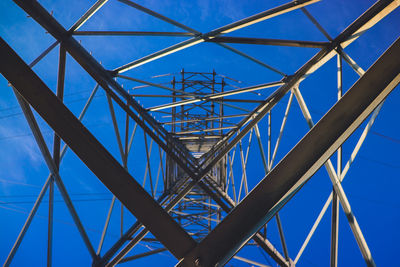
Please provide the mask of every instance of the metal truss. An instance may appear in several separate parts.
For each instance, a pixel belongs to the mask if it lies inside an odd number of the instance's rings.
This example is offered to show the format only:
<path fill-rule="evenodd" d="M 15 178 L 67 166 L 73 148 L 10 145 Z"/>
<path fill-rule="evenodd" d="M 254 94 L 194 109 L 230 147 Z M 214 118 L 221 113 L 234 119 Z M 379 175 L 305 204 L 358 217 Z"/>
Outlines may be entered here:
<path fill-rule="evenodd" d="M 50 172 L 25 223 L 3 266 L 10 265 L 46 193 L 49 197 L 47 251 L 47 265 L 52 266 L 54 191 L 57 186 L 92 259 L 93 266 L 110 266 L 168 251 L 177 259 L 177 266 L 223 266 L 233 258 L 257 266 L 268 266 L 262 263 L 235 254 L 246 245 L 259 247 L 280 266 L 295 266 L 332 201 L 331 266 L 337 266 L 338 242 L 339 204 L 342 208 L 367 266 L 376 265 L 341 183 L 346 175 L 380 110 L 386 97 L 400 83 L 400 40 L 396 41 L 366 72 L 345 52 L 345 48 L 397 7 L 398 1 L 378 1 L 333 39 L 305 8 L 317 0 L 297 0 L 262 12 L 206 33 L 200 32 L 129 0 L 118 1 L 181 29 L 186 32 L 134 31 L 80 31 L 81 26 L 106 4 L 108 0 L 99 0 L 67 31 L 47 10 L 34 0 L 15 0 L 13 1 L 55 38 L 55 42 L 29 65 L 1 38 L 0 43 L 0 72 L 9 82 Z M 236 80 L 220 75 L 222 88 L 216 88 L 216 71 L 209 74 L 182 72 L 182 79 L 165 83 L 141 80 L 124 73 L 132 69 L 201 43 L 219 46 L 251 61 L 282 77 L 280 81 L 267 81 L 261 84 L 243 87 Z M 69 147 L 113 195 L 97 249 L 94 248 L 60 175 L 61 161 Z M 323 165 L 332 183 L 332 191 L 297 255 L 289 255 L 282 222 L 279 212 L 284 206 Z M 108 69 L 95 59 L 75 37 L 82 36 L 176 36 L 189 38 L 184 41 L 112 69 Z M 297 9 L 301 10 L 328 40 L 323 42 L 223 36 L 232 32 Z M 301 83 L 327 62 L 337 57 L 338 94 L 337 103 L 315 125 L 301 91 Z M 229 43 L 316 48 L 320 50 L 292 75 L 286 73 L 227 44 Z M 96 83 L 82 111 L 78 117 L 71 112 L 64 101 L 66 55 L 71 56 Z M 105 93 L 116 139 L 120 160 L 81 122 L 100 87 Z M 276 164 L 278 151 L 291 107 L 295 98 L 310 130 L 292 150 Z M 31 68 L 40 61 L 59 45 L 58 81 L 55 95 L 51 90 Z M 121 203 L 121 235 L 102 253 L 116 199 Z M 253 189 L 249 188 L 247 166 L 252 151 L 257 151 L 263 166 L 264 176 Z M 348 161 L 342 165 L 341 145 L 372 114 Z M 277 138 L 273 147 L 271 135 L 271 117 L 273 107 L 287 99 Z M 139 183 L 139 172 L 130 168 L 129 159 L 133 157 L 132 147 L 137 143 L 143 144 L 143 151 L 137 158 L 145 158 L 143 181 Z M 359 75 L 360 79 L 343 95 L 342 59 Z M 32 109 L 54 130 L 52 154 L 47 144 Z M 267 236 L 267 224 L 274 216 L 276 220 L 282 251 L 278 251 Z M 202 89 L 188 89 L 192 76 L 201 75 L 211 83 L 202 82 Z M 124 229 L 124 207 L 136 218 L 128 229 Z M 131 255 L 127 255 L 138 243 L 146 243 L 149 251 Z M 277 87 L 267 98 L 252 98 L 261 90 Z M 123 88 L 121 80 L 143 84 L 128 90 Z M 167 93 L 137 93 L 140 88 L 155 88 Z M 207 113 L 203 116 L 188 116 L 190 112 L 197 109 Z M 142 106 L 137 99 L 156 99 L 151 104 Z M 259 127 L 263 122 L 267 125 L 267 134 L 263 135 Z M 215 172 L 222 171 L 225 180 L 220 183 Z M 329 158 L 337 152 L 336 169 Z M 257 150 L 251 143 L 257 142 Z M 61 149 L 61 140 L 66 144 Z"/>

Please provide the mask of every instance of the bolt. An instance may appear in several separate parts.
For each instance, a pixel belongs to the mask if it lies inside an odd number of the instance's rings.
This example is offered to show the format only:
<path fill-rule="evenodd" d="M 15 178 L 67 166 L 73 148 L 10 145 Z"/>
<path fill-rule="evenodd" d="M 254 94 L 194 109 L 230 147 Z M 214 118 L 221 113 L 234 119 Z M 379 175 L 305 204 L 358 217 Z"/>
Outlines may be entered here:
<path fill-rule="evenodd" d="M 198 258 L 194 261 L 195 265 L 196 266 L 201 266 L 200 258 Z"/>

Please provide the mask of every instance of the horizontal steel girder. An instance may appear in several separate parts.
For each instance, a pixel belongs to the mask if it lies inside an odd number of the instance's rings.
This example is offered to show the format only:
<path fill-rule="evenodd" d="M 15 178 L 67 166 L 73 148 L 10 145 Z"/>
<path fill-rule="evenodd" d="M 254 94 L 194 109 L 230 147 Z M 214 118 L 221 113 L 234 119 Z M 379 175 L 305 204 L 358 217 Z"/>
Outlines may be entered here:
<path fill-rule="evenodd" d="M 282 160 L 251 192 L 239 205 L 234 208 L 216 228 L 188 254 L 180 262 L 177 266 L 223 266 L 244 244 L 275 214 L 268 211 L 282 206 L 281 200 L 287 201 L 295 190 L 309 179 L 329 158 L 370 114 L 388 95 L 400 83 L 400 39 L 398 39 L 349 90 Z"/>
<path fill-rule="evenodd" d="M 206 41 L 208 42 L 227 43 L 249 44 L 264 45 L 287 46 L 298 47 L 318 48 L 322 48 L 330 44 L 327 42 L 304 41 L 294 40 L 269 39 L 263 38 L 258 38 L 238 37 L 216 37 L 214 38 Z"/>
<path fill-rule="evenodd" d="M 18 92 L 37 112 L 101 181 L 128 209 L 137 219 L 143 223 L 156 238 L 168 248 L 175 257 L 180 258 L 197 243 L 173 219 L 136 181 L 114 158 L 53 93 L 14 51 L 7 44 L 4 40 L 0 38 L 0 72 L 15 88 Z"/>

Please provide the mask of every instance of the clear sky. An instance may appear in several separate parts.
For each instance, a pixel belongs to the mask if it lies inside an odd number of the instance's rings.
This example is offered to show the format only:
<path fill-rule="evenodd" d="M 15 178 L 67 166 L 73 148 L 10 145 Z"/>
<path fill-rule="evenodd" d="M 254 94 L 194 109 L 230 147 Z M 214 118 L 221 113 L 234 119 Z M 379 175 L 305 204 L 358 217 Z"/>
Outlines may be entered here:
<path fill-rule="evenodd" d="M 344 182 L 343 186 L 374 258 L 378 266 L 397 266 L 394 257 L 399 249 L 400 198 L 398 194 L 400 162 L 399 158 L 400 140 L 400 123 L 399 116 L 400 92 L 396 88 L 386 101 Z M 4 262 L 48 174 L 48 170 L 14 96 L 5 79 L 0 76 L 0 262 Z M 232 85 L 242 87 L 281 80 L 280 75 L 212 43 L 202 43 L 123 73 L 132 77 L 154 82 L 170 81 L 171 75 L 160 79 L 150 77 L 160 74 L 179 74 L 180 70 L 203 72 L 214 71 L 241 81 Z M 287 2 L 283 1 L 245 1 L 223 0 L 172 1 L 144 0 L 137 3 L 204 33 Z M 96 249 L 112 195 L 70 150 L 64 158 L 60 172 L 92 243 Z M 281 212 L 281 216 L 290 257 L 295 258 L 314 221 L 330 193 L 331 185 L 325 170 L 321 169 Z M 111 70 L 149 54 L 184 40 L 189 37 L 89 36 L 74 36 L 107 69 Z M 0 35 L 28 64 L 55 41 L 49 34 L 12 1 L 4 0 L 0 2 Z M 110 0 L 92 17 L 79 30 L 114 31 L 183 31 L 178 28 L 125 5 L 115 0 Z M 316 41 L 328 41 L 299 9 L 253 25 L 229 34 L 233 36 Z M 56 188 L 54 227 L 54 266 L 88 266 L 92 261 Z M 345 51 L 365 70 L 399 37 L 400 21 L 400 9 L 396 9 L 352 44 Z M 335 57 L 299 86 L 315 122 L 337 101 L 336 61 Z M 306 7 L 331 36 L 335 37 L 375 2 L 367 0 L 324 0 Z M 288 74 L 292 74 L 317 52 L 315 48 L 280 47 L 231 44 L 236 48 Z M 48 199 L 47 194 L 13 262 L 14 266 L 43 266 L 46 262 L 47 218 Z M 83 122 L 116 158 L 120 158 L 104 91 L 100 88 Z M 67 56 L 65 91 L 65 104 L 78 116 L 96 83 L 70 56 Z M 325 266 L 329 265 L 330 207 L 297 266 Z M 86 0 L 54 1 L 39 1 L 67 30 L 95 2 Z M 343 212 L 340 209 L 339 250 L 339 266 L 364 266 L 364 262 Z M 294 146 L 307 131 L 307 125 L 296 102 L 294 100 L 275 163 Z M 57 82 L 58 46 L 33 68 L 43 81 L 55 92 Z M 143 133 L 139 130 L 135 138 L 129 164 L 132 175 L 141 183 L 145 168 Z M 247 173 L 250 190 L 264 177 L 256 141 L 252 143 Z M 170 253 L 163 253 L 125 264 L 131 266 L 173 266 L 177 261 Z M 119 215 L 119 203 L 117 203 L 105 242 L 103 252 L 120 236 Z M 274 109 L 272 114 L 272 141 L 277 139 L 288 95 Z M 255 247 L 243 249 L 238 255 L 269 265 L 269 260 Z M 343 70 L 343 88 L 345 92 L 359 77 L 344 61 Z M 343 147 L 343 162 L 347 161 L 362 131 L 358 129 Z M 268 237 L 278 250 L 282 251 L 275 219 L 269 225 Z M 44 121 L 37 117 L 47 143 L 51 147 L 53 134 Z M 243 94 L 243 99 L 264 99 L 273 92 L 274 88 L 259 91 L 260 95 Z M 165 103 L 166 99 L 140 100 L 146 107 Z M 131 88 L 140 84 L 119 79 L 124 88 Z M 116 111 L 120 126 L 124 123 L 124 114 L 117 107 Z M 158 155 L 152 155 L 153 173 L 157 172 Z M 133 254 L 146 251 L 150 248 L 143 242 Z M 229 266 L 248 266 L 249 264 L 233 259 Z M 135 219 L 126 213 L 125 231 Z M 265 119 L 260 124 L 260 131 L 265 137 L 267 125 Z M 235 164 L 241 165 L 237 155 Z M 148 87 L 139 93 L 148 93 Z M 166 92 L 151 88 L 155 92 Z M 161 121 L 161 115 L 154 114 Z"/>

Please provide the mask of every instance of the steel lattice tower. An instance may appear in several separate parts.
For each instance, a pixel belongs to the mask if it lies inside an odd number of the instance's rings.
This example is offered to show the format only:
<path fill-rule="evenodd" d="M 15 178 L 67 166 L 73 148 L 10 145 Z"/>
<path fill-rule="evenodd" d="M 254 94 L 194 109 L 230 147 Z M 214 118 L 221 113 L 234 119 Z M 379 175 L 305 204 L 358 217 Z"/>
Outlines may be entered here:
<path fill-rule="evenodd" d="M 367 266 L 376 265 L 368 244 L 343 188 L 342 183 L 383 105 L 385 99 L 400 81 L 400 43 L 398 39 L 366 70 L 359 66 L 346 49 L 372 27 L 398 7 L 399 1 L 379 0 L 334 38 L 330 35 L 306 8 L 317 0 L 301 0 L 289 2 L 204 33 L 129 0 L 115 1 L 172 25 L 184 32 L 144 31 L 80 30 L 99 11 L 107 8 L 108 0 L 97 0 L 69 29 L 38 2 L 31 0 L 14 0 L 15 4 L 42 27 L 54 42 L 28 65 L 3 38 L 0 43 L 0 71 L 8 83 L 18 102 L 49 172 L 15 242 L 9 242 L 4 265 L 8 266 L 21 255 L 17 253 L 26 234 L 34 228 L 31 224 L 40 207 L 47 206 L 45 261 L 49 267 L 56 261 L 53 251 L 59 238 L 55 238 L 55 204 L 58 193 L 72 219 L 93 266 L 112 266 L 166 252 L 175 259 L 176 266 L 221 266 L 237 262 L 266 267 L 273 262 L 280 266 L 301 265 L 301 256 L 327 210 L 331 205 L 329 255 L 330 266 L 338 266 L 339 218 L 341 206 L 354 238 Z M 170 62 L 174 73 L 154 76 L 148 80 L 141 79 L 139 67 L 197 45 L 215 45 L 272 73 L 263 83 L 246 82 L 247 86 L 222 70 L 211 67 L 205 72 Z M 290 250 L 283 220 L 280 215 L 319 169 L 326 169 L 329 195 L 311 229 L 295 255 Z M 95 36 L 154 36 L 187 38 L 182 41 L 132 61 L 122 62 L 114 68 L 87 50 Z M 236 31 L 295 10 L 311 22 L 327 41 L 303 41 L 233 36 Z M 241 44 L 316 49 L 316 53 L 305 61 L 299 69 L 289 74 L 230 45 Z M 333 62 L 335 73 L 335 100 L 318 120 L 313 120 L 303 89 L 317 70 Z M 94 205 L 80 211 L 70 192 L 74 173 L 61 162 L 79 162 L 80 178 L 107 190 L 107 205 Z M 69 90 L 68 62 L 79 65 L 81 83 L 88 79 L 94 87 L 80 111 L 67 98 L 75 93 Z M 34 67 L 49 56 L 58 47 L 56 86 L 50 86 L 46 76 Z M 298 124 L 292 129 L 297 135 L 285 143 L 287 126 L 295 104 L 297 109 L 296 120 L 300 120 L 310 129 L 301 133 Z M 343 81 L 344 66 L 359 76 L 353 85 L 347 87 Z M 107 116 L 113 126 L 98 130 L 89 122 Z M 350 157 L 346 158 L 342 148 L 350 137 L 354 139 Z M 87 224 L 90 220 L 101 221 L 101 230 L 91 232 Z M 254 253 L 266 257 L 253 259 Z M 96 97 L 104 102 L 96 105 Z M 351 137 L 357 129 L 359 136 Z M 112 42 L 103 45 L 112 47 Z"/>
<path fill-rule="evenodd" d="M 171 108 L 171 121 L 166 123 L 170 128 L 170 132 L 174 134 L 174 137 L 182 142 L 194 158 L 199 158 L 205 153 L 223 137 L 223 131 L 226 123 L 223 118 L 223 113 L 224 107 L 220 102 L 212 100 L 204 104 L 199 105 L 193 104 L 189 104 Z M 192 235 L 198 239 L 204 238 L 211 230 L 211 225 L 221 220 L 221 209 L 216 207 L 211 203 L 212 199 L 199 187 L 194 187 L 191 192 L 186 198 L 179 203 L 177 209 L 172 211 L 181 225 L 189 225 L 185 227 Z M 179 81 L 174 76 L 171 83 L 173 89 L 179 88 L 179 92 L 171 92 L 172 103 L 187 99 L 188 93 L 197 97 L 203 97 L 207 95 L 223 92 L 226 85 L 223 78 L 220 78 L 214 71 L 210 73 L 188 72 L 182 70 Z M 182 188 L 175 189 L 174 185 L 184 178 L 186 174 L 175 161 L 167 156 L 166 159 L 166 182 L 165 191 L 169 194 L 178 194 Z M 227 165 L 226 156 L 210 172 L 211 180 L 215 186 L 225 191 L 227 180 Z"/>

